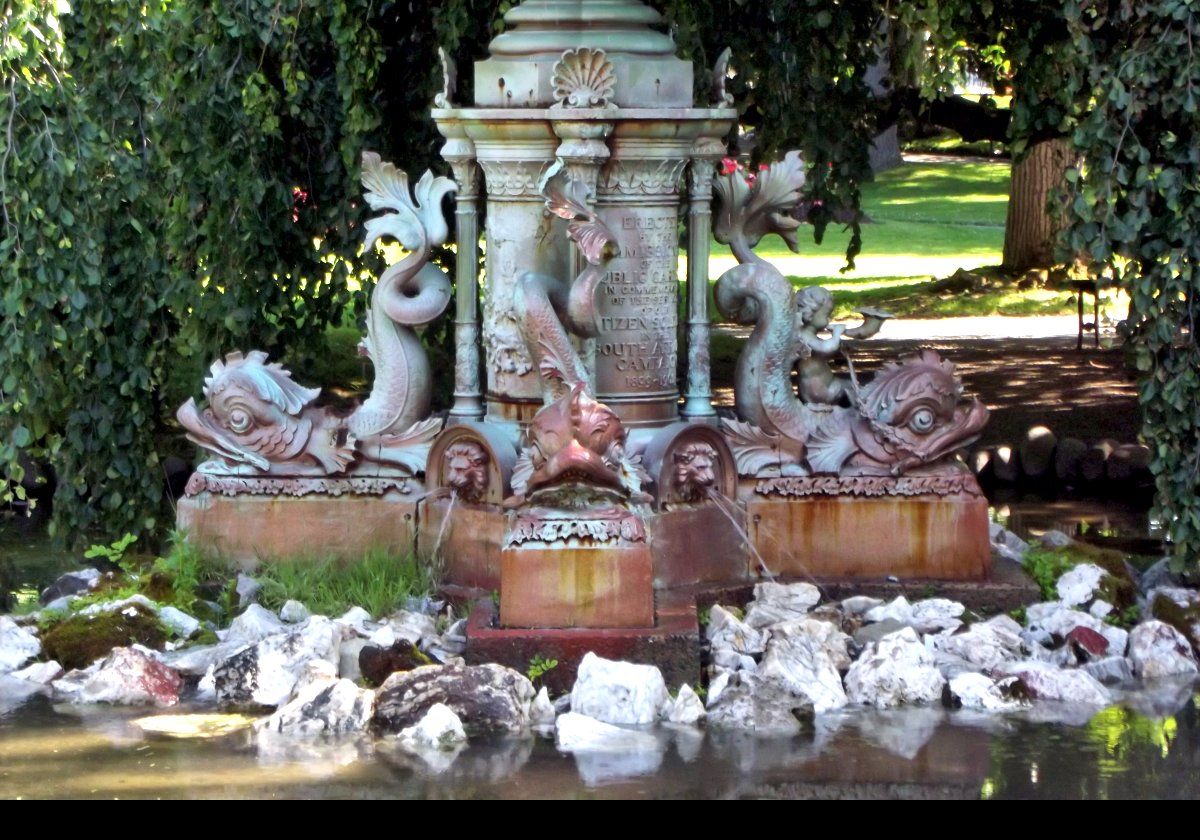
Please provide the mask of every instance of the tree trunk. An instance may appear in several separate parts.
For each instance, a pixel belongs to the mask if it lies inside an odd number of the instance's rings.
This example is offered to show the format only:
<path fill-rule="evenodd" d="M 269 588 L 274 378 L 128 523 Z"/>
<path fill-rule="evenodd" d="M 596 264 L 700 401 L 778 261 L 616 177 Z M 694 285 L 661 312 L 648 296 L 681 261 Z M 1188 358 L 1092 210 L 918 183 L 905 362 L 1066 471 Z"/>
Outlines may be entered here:
<path fill-rule="evenodd" d="M 1010 196 L 1007 213 L 1003 254 L 1003 266 L 1013 271 L 1052 266 L 1055 238 L 1061 224 L 1062 214 L 1048 205 L 1053 192 L 1063 184 L 1064 174 L 1071 161 L 1070 146 L 1066 139 L 1050 139 L 1038 142 L 1030 147 L 1026 156 L 1012 167 Z"/>

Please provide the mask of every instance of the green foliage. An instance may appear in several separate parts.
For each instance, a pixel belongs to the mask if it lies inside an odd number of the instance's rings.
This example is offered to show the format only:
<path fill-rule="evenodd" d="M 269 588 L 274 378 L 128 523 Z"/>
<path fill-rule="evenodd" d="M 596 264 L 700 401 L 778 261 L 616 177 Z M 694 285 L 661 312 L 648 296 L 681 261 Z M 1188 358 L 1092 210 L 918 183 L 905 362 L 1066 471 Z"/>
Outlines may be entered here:
<path fill-rule="evenodd" d="M 543 657 L 539 654 L 532 657 L 527 668 L 526 675 L 531 682 L 536 683 L 548 672 L 556 668 L 559 664 L 558 660 Z"/>
<path fill-rule="evenodd" d="M 361 316 L 365 294 L 356 291 L 382 268 L 378 256 L 359 254 L 364 207 L 357 182 L 360 152 L 373 148 L 415 174 L 437 165 L 438 134 L 425 112 L 440 81 L 437 45 L 453 48 L 463 61 L 480 53 L 491 29 L 493 4 L 467 0 L 421 5 L 368 0 L 144 3 L 125 0 L 69 6 L 60 0 L 29 0 L 5 5 L 0 46 L 0 130 L 7 130 L 0 159 L 0 472 L 20 479 L 19 453 L 53 462 L 58 478 L 52 529 L 57 536 L 85 545 L 94 534 L 152 532 L 165 521 L 161 457 L 184 448 L 172 411 L 199 389 L 206 366 L 223 351 L 259 347 L 286 361 L 303 363 L 320 352 L 325 326 L 340 324 L 349 305 Z M 445 318 L 425 333 L 444 352 L 451 331 Z"/>
<path fill-rule="evenodd" d="M 277 610 L 288 600 L 299 600 L 313 613 L 335 616 L 354 606 L 362 607 L 376 617 L 391 613 L 409 598 L 433 595 L 439 583 L 435 567 L 410 555 L 401 557 L 379 549 L 351 562 L 329 560 L 276 562 L 263 565 L 255 575 L 263 587 L 259 599 L 266 608 Z"/>
<path fill-rule="evenodd" d="M 815 241 L 820 242 L 832 220 L 832 207 L 859 207 L 861 185 L 871 178 L 868 149 L 878 127 L 865 75 L 877 61 L 878 26 L 886 6 L 873 0 L 759 0 L 754 3 L 682 0 L 658 0 L 653 3 L 671 23 L 682 57 L 693 59 L 699 101 L 707 101 L 712 65 L 725 47 L 732 48 L 731 68 L 737 73 L 726 85 L 739 107 L 740 123 L 755 134 L 755 160 L 771 160 L 792 149 L 800 149 L 809 166 L 806 194 L 819 203 L 813 218 Z M 851 223 L 846 255 L 850 265 L 861 248 L 861 230 L 858 221 Z"/>
<path fill-rule="evenodd" d="M 1031 548 L 1022 558 L 1023 567 L 1039 586 L 1045 600 L 1057 600 L 1056 583 L 1060 577 L 1080 562 L 1081 560 L 1060 549 L 1049 549 Z"/>
<path fill-rule="evenodd" d="M 115 565 L 123 567 L 126 551 L 137 539 L 136 535 L 127 533 L 119 539 L 108 545 L 95 544 L 90 547 L 84 552 L 84 557 L 90 559 L 102 558 Z"/>
<path fill-rule="evenodd" d="M 1064 240 L 1064 251 L 1086 259 L 1094 275 L 1110 277 L 1122 284 L 1131 297 L 1127 334 L 1141 377 L 1140 399 L 1144 414 L 1144 437 L 1150 446 L 1158 496 L 1158 512 L 1173 544 L 1175 569 L 1200 569 L 1200 335 L 1197 331 L 1200 302 L 1200 163 L 1196 142 L 1200 128 L 1200 64 L 1195 57 L 1195 45 L 1200 42 L 1200 18 L 1193 4 L 1172 0 L 1085 3 L 1074 0 L 1064 6 L 1073 48 L 1071 73 L 1065 79 L 1073 97 L 1090 105 L 1071 138 L 1082 164 L 1069 178 L 1069 229 Z"/>

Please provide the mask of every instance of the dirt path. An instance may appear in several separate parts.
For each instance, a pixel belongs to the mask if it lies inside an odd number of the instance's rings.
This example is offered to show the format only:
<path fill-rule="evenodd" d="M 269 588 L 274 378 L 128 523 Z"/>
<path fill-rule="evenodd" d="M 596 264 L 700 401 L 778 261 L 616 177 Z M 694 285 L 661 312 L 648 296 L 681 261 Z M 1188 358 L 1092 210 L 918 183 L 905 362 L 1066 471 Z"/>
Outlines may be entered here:
<path fill-rule="evenodd" d="M 1023 330 L 1033 335 L 1018 337 L 959 337 L 955 335 L 973 328 L 968 324 L 943 324 L 940 337 L 877 339 L 862 342 L 852 353 L 857 373 L 865 380 L 885 361 L 912 353 L 921 347 L 933 347 L 956 364 L 968 393 L 978 395 L 992 410 L 992 417 L 981 441 L 983 445 L 1015 442 L 1030 425 L 1047 424 L 1060 438 L 1069 436 L 1087 440 L 1110 437 L 1122 442 L 1135 442 L 1140 426 L 1136 380 L 1125 367 L 1122 349 L 1075 349 L 1076 337 L 1037 322 L 1063 319 L 999 319 L 1000 321 L 1028 321 Z M 945 319 L 958 322 L 992 321 L 993 325 L 976 324 L 982 332 L 992 332 L 1015 325 L 994 323 L 998 319 Z M 715 383 L 720 404 L 733 405 L 731 383 Z M 1046 331 L 1060 333 L 1056 335 L 1038 335 Z"/>

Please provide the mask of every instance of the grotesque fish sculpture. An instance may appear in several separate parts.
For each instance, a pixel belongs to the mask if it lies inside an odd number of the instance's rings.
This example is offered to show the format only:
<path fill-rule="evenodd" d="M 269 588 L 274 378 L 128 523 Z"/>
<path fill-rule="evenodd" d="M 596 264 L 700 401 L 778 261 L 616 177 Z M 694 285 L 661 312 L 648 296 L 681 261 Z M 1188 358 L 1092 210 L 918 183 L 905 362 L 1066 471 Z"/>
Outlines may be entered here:
<path fill-rule="evenodd" d="M 529 443 L 528 452 L 532 470 L 525 488 L 526 495 L 542 488 L 569 483 L 593 485 L 623 492 L 621 465 L 625 430 L 619 419 L 609 408 L 588 395 L 582 383 L 576 383 L 564 397 L 540 409 L 531 422 L 527 435 Z"/>
<path fill-rule="evenodd" d="M 886 365 L 873 381 L 859 391 L 853 408 L 838 409 L 808 438 L 807 458 L 814 473 L 900 474 L 916 467 L 935 463 L 973 442 L 986 424 L 990 411 L 977 399 L 964 400 L 961 383 L 951 362 L 943 360 L 935 350 L 926 349 L 915 355 Z"/>
<path fill-rule="evenodd" d="M 189 399 L 176 413 L 190 441 L 217 454 L 228 462 L 268 473 L 275 471 L 325 473 L 343 471 L 354 458 L 353 442 L 347 439 L 339 419 L 312 405 L 320 390 L 304 388 L 293 381 L 289 372 L 277 364 L 267 364 L 267 355 L 259 350 L 245 355 L 237 351 L 212 364 L 203 391 L 209 406 L 200 412 L 194 399 Z"/>

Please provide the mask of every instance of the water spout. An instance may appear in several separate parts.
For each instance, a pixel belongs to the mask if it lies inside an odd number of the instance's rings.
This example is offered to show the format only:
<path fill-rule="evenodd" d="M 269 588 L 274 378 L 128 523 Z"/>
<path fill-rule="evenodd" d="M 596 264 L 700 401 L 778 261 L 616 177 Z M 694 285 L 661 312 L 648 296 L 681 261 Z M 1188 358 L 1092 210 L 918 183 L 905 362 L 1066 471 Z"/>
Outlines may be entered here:
<path fill-rule="evenodd" d="M 710 486 L 705 494 L 713 501 L 716 507 L 730 522 L 745 544 L 755 557 L 764 576 L 771 582 L 775 582 L 775 576 L 767 566 L 763 557 L 754 545 L 747 532 L 735 515 L 736 503 Z"/>

